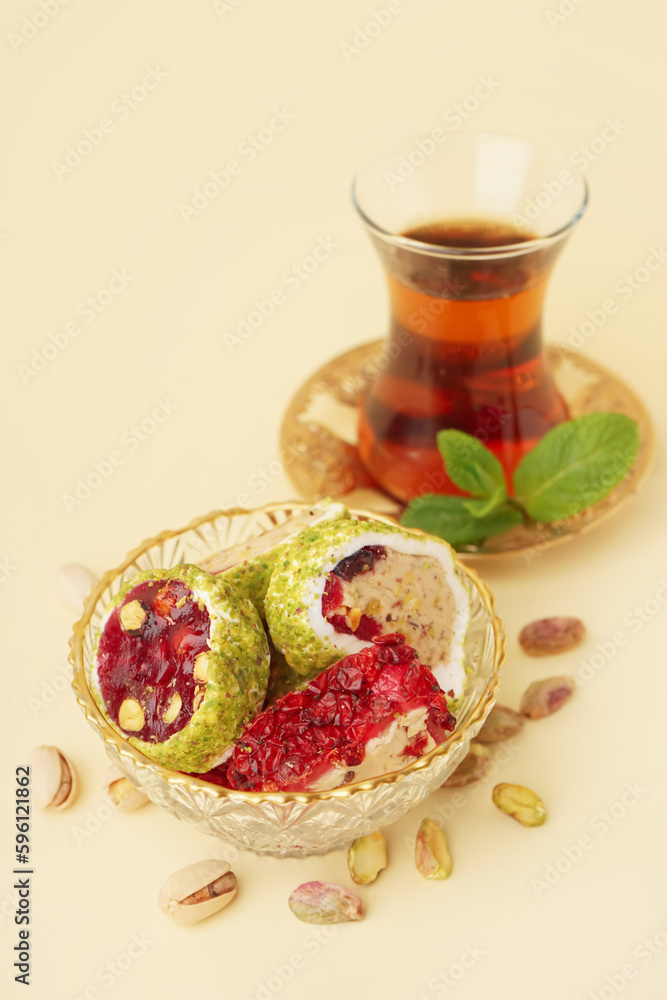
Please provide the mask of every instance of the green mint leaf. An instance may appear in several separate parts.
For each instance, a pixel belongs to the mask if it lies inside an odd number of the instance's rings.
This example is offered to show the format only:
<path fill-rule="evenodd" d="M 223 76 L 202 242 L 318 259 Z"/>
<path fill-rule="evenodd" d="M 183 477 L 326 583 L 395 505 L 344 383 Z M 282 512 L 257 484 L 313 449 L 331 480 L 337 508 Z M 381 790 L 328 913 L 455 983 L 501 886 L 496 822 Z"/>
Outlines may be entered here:
<path fill-rule="evenodd" d="M 505 479 L 503 469 L 500 463 L 478 438 L 458 430 L 448 429 L 439 432 L 437 436 L 438 447 L 443 457 L 447 473 L 453 482 L 461 489 L 476 497 L 489 498 L 502 491 L 501 501 L 507 496 Z"/>
<path fill-rule="evenodd" d="M 493 496 L 483 499 L 464 499 L 463 507 L 476 517 L 484 517 L 503 503 L 506 498 L 506 490 L 504 485 L 497 489 Z"/>
<path fill-rule="evenodd" d="M 434 494 L 427 494 L 412 501 L 400 521 L 405 527 L 416 527 L 444 539 L 454 546 L 481 543 L 487 538 L 501 533 L 521 523 L 523 519 L 521 512 L 510 506 L 499 507 L 485 516 L 475 517 L 464 504 L 477 502 L 461 497 Z"/>
<path fill-rule="evenodd" d="M 636 456 L 639 444 L 639 434 L 637 422 L 622 413 L 602 412 L 583 416 L 556 426 L 522 459 L 515 471 L 513 481 L 516 498 L 523 503 L 530 517 L 536 521 L 551 522 L 575 515 L 605 497 L 627 474 Z"/>

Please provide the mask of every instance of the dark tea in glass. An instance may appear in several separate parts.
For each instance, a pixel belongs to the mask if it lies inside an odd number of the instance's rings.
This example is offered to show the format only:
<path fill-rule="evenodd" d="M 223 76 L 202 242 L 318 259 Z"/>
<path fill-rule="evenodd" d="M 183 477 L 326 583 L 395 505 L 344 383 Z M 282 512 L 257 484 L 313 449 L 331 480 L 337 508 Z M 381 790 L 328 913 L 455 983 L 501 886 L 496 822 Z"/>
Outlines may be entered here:
<path fill-rule="evenodd" d="M 387 491 L 405 502 L 425 492 L 459 493 L 445 474 L 436 439 L 439 430 L 452 427 L 474 435 L 489 446 L 510 476 L 520 459 L 550 429 L 568 417 L 567 409 L 552 379 L 543 353 L 542 314 L 547 285 L 555 259 L 564 243 L 565 231 L 545 237 L 509 214 L 456 216 L 401 227 L 396 233 L 386 231 L 371 218 L 358 198 L 358 206 L 382 260 L 389 291 L 391 325 L 382 369 L 369 386 L 361 404 L 359 427 L 359 456 L 375 480 Z"/>

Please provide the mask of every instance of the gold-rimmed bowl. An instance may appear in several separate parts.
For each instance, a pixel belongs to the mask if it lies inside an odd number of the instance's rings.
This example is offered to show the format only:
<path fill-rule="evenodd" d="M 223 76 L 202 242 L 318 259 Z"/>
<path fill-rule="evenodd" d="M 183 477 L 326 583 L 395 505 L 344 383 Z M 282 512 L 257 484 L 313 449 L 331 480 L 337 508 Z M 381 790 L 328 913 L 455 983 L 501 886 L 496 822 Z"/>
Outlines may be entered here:
<path fill-rule="evenodd" d="M 274 793 L 234 791 L 156 764 L 135 749 L 107 723 L 92 699 L 87 682 L 97 634 L 107 605 L 123 585 L 143 570 L 171 567 L 185 562 L 195 564 L 216 552 L 258 536 L 282 524 L 292 516 L 309 508 L 301 502 L 287 502 L 250 510 L 235 508 L 204 515 L 182 530 L 166 531 L 133 549 L 119 567 L 106 573 L 91 593 L 70 641 L 74 691 L 87 719 L 103 741 L 108 757 L 156 804 L 205 833 L 255 853 L 282 856 L 306 856 L 344 848 L 356 838 L 394 822 L 440 786 L 465 757 L 470 742 L 478 732 L 496 700 L 505 645 L 503 625 L 494 612 L 494 600 L 487 586 L 474 571 L 457 560 L 457 575 L 470 594 L 471 616 L 465 643 L 466 684 L 454 731 L 446 741 L 402 770 L 332 790 L 307 793 Z M 389 518 L 354 510 L 354 516 L 392 522 Z"/>

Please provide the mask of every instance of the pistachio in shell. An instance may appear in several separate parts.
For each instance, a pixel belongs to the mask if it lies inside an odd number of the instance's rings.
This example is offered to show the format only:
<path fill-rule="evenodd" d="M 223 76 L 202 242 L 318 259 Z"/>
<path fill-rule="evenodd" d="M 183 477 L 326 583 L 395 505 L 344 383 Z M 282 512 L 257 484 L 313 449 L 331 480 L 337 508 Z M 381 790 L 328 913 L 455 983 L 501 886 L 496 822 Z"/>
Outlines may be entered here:
<path fill-rule="evenodd" d="M 212 915 L 225 907 L 233 900 L 237 890 L 237 879 L 227 863 L 219 859 L 211 859 L 192 864 L 176 872 L 165 881 L 158 896 L 158 904 L 163 911 L 180 924 L 194 924 Z"/>
<path fill-rule="evenodd" d="M 39 807 L 46 809 L 61 810 L 67 808 L 75 799 L 78 789 L 77 775 L 73 764 L 56 746 L 43 745 L 32 749 L 29 760 L 32 794 L 34 800 Z"/>

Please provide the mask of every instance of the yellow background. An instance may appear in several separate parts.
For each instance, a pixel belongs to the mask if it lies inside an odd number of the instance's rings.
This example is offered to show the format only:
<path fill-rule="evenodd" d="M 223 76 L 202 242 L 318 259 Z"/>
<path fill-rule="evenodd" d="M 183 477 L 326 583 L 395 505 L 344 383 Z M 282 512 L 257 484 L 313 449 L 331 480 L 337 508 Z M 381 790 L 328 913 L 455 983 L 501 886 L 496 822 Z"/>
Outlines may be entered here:
<path fill-rule="evenodd" d="M 134 814 L 108 816 L 99 787 L 105 755 L 64 683 L 67 642 L 77 612 L 65 604 L 54 581 L 59 566 L 74 560 L 100 574 L 145 537 L 242 498 L 251 507 L 294 495 L 278 460 L 278 426 L 293 392 L 321 362 L 386 332 L 386 295 L 379 266 L 349 200 L 350 177 L 373 154 L 436 127 L 496 130 L 546 140 L 566 151 L 591 184 L 591 206 L 556 267 L 547 302 L 547 337 L 581 342 L 583 351 L 621 374 L 644 397 L 659 430 L 665 425 L 665 267 L 623 300 L 613 287 L 665 242 L 665 8 L 652 0 L 559 1 L 519 0 L 392 0 L 173 2 L 117 0 L 5 0 L 0 13 L 3 154 L 0 165 L 0 268 L 2 272 L 2 517 L 0 537 L 3 674 L 0 887 L 2 996 L 50 1000 L 164 997 L 428 1000 L 440 996 L 556 999 L 612 995 L 658 1000 L 667 981 L 664 827 L 665 582 L 664 459 L 660 438 L 650 484 L 617 516 L 574 544 L 485 568 L 510 637 L 501 700 L 514 705 L 529 681 L 555 673 L 578 673 L 599 652 L 604 663 L 558 715 L 527 727 L 498 774 L 536 788 L 546 801 L 550 819 L 541 829 L 523 829 L 492 808 L 489 783 L 476 794 L 440 792 L 389 830 L 390 867 L 364 894 L 368 917 L 317 941 L 286 909 L 290 889 L 311 878 L 348 882 L 343 853 L 301 861 L 234 857 L 240 893 L 228 911 L 193 929 L 176 927 L 156 909 L 157 891 L 171 871 L 226 849 L 151 806 Z M 32 991 L 13 982 L 13 774 L 39 743 L 57 744 L 72 757 L 81 775 L 82 792 L 69 812 L 33 816 Z M 579 614 L 589 629 L 585 645 L 557 660 L 528 661 L 515 638 L 526 621 L 548 614 Z M 455 868 L 449 882 L 428 884 L 414 870 L 410 843 L 422 815 L 445 818 Z M 284 298 L 251 336 L 231 345 L 241 319 L 279 288 Z M 285 277 L 320 241 L 337 244 L 313 275 L 294 289 Z M 195 215 L 182 208 L 232 159 L 241 166 Z M 581 335 L 582 324 L 611 297 L 620 307 L 590 336 Z M 78 504 L 65 499 L 100 465 L 109 474 Z M 272 139 L 252 159 L 245 142 L 273 123 Z M 57 165 L 87 136 L 92 148 L 69 170 Z M 628 640 L 611 658 L 600 652 L 620 629 Z M 575 863 L 561 860 L 583 836 L 592 842 Z M 535 886 L 556 863 L 565 871 L 547 890 Z M 617 123 L 614 141 L 598 143 L 609 119 Z M 636 608 L 659 608 L 635 627 Z M 472 104 L 481 79 L 492 93 Z M 161 400 L 163 422 L 149 422 Z"/>

